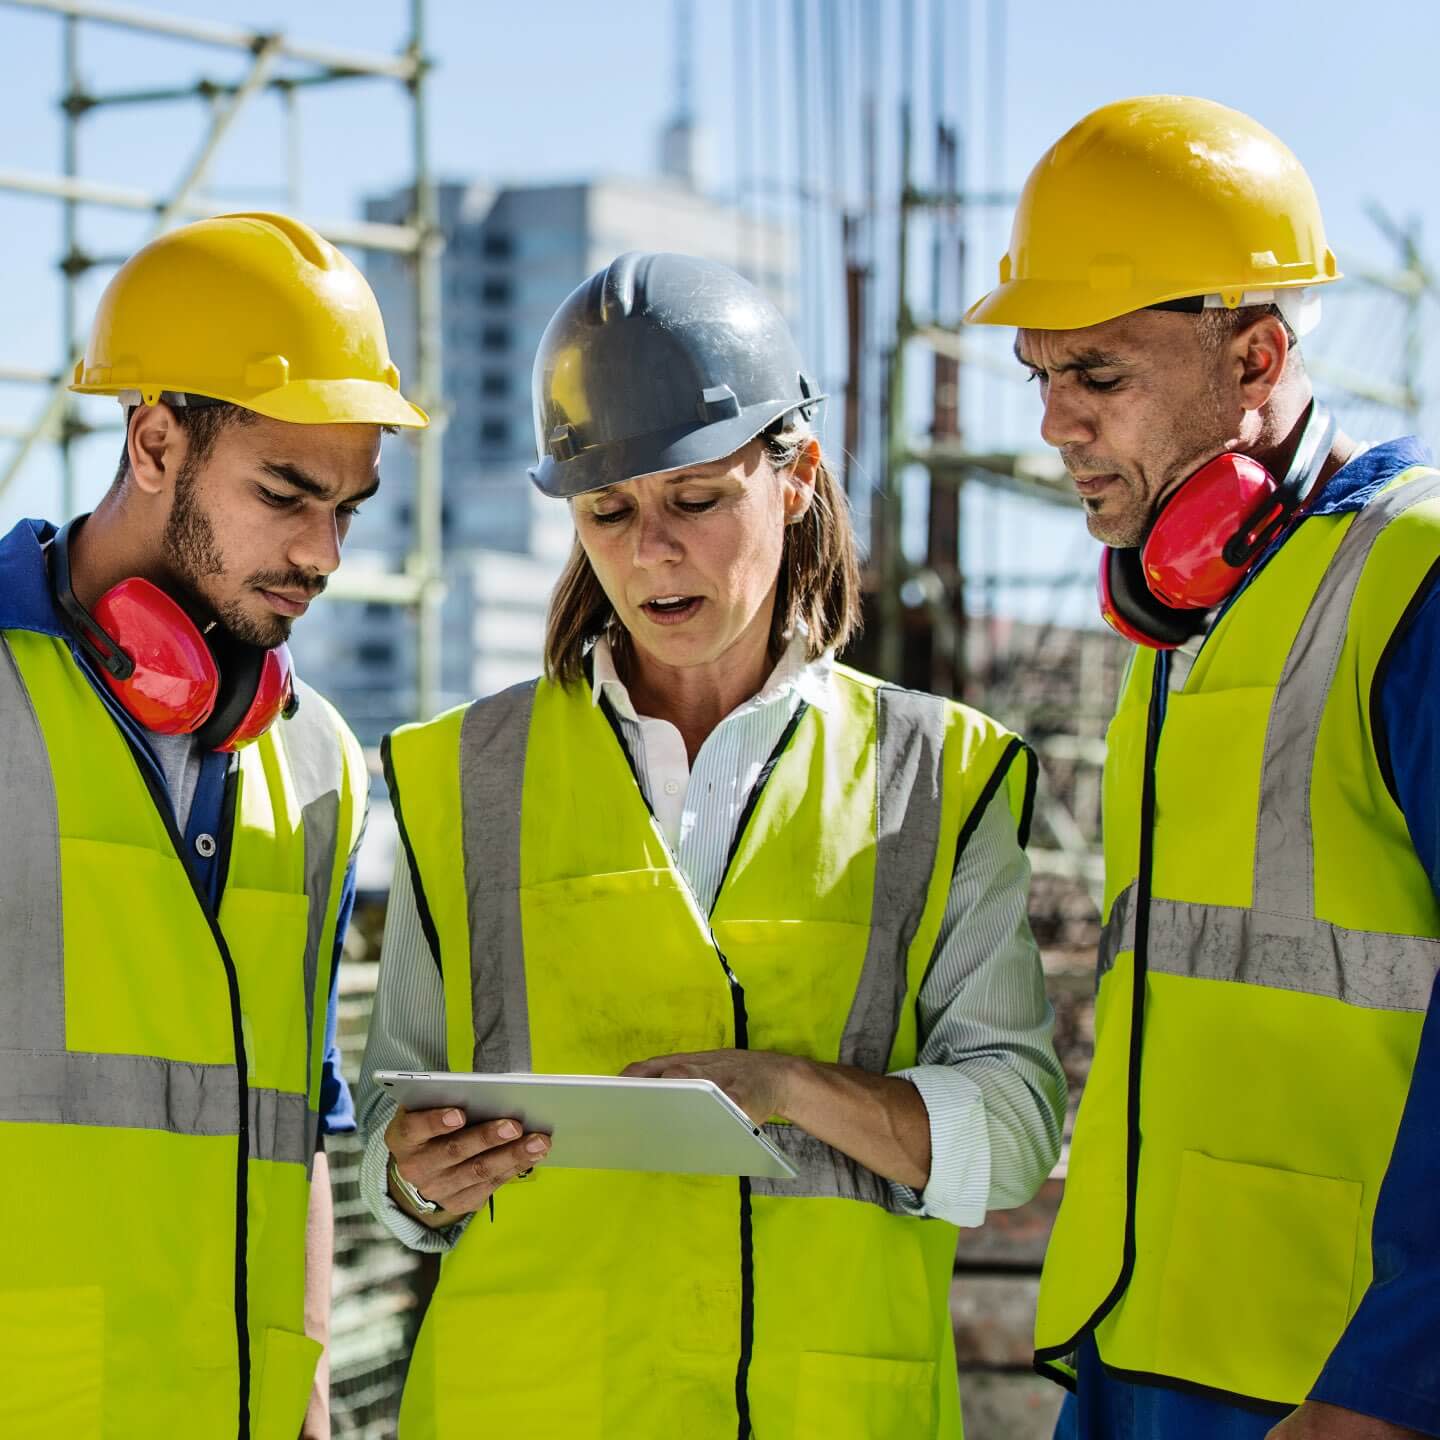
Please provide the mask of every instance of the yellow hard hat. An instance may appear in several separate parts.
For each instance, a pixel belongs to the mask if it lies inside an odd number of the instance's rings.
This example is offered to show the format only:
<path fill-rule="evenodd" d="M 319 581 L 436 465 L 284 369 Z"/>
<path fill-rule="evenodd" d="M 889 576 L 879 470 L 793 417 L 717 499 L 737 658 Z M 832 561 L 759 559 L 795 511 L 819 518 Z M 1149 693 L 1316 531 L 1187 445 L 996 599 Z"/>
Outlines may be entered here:
<path fill-rule="evenodd" d="M 1091 112 L 1050 148 L 1027 178 L 1015 215 L 1010 246 L 999 267 L 999 284 L 969 309 L 966 322 L 1039 329 L 1079 329 L 1158 303 L 1203 295 L 1228 307 L 1275 301 L 1285 292 L 1340 279 L 1337 263 L 1326 243 L 1318 201 L 1305 171 L 1289 148 L 1252 118 L 1212 101 L 1180 96 L 1149 96 L 1118 101 Z"/>
<path fill-rule="evenodd" d="M 427 415 L 401 395 L 398 369 L 391 361 L 379 306 L 364 276 L 348 258 L 304 223 L 277 213 L 223 215 L 179 227 L 144 246 L 115 274 L 101 298 L 85 355 L 76 365 L 70 390 L 84 394 L 129 396 L 154 404 L 163 392 L 195 394 L 233 403 L 274 419 L 298 424 L 365 423 L 419 428 L 429 424 Z"/>

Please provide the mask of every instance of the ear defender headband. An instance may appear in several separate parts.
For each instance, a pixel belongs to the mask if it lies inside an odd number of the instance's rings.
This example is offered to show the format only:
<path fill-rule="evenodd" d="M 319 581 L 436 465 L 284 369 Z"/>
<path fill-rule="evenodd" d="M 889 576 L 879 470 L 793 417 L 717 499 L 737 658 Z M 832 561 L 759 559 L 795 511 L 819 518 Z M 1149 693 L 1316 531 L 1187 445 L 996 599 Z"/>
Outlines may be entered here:
<path fill-rule="evenodd" d="M 1105 548 L 1100 559 L 1098 590 L 1102 617 L 1119 633 L 1135 643 L 1158 649 L 1174 649 L 1204 630 L 1208 613 L 1235 592 L 1255 561 L 1311 498 L 1337 429 L 1333 417 L 1315 401 L 1285 479 L 1279 482 L 1253 457 L 1227 452 L 1213 459 L 1181 483 L 1161 507 L 1141 548 Z"/>
<path fill-rule="evenodd" d="M 231 752 L 261 737 L 282 714 L 288 719 L 298 707 L 291 656 L 285 643 L 270 649 L 244 644 L 219 625 L 204 635 L 178 603 L 151 582 L 134 576 L 113 586 L 88 611 L 73 594 L 68 549 L 70 537 L 85 515 L 67 522 L 51 544 L 51 575 L 56 598 L 79 646 L 95 665 L 108 689 L 141 727 L 162 734 L 191 734 L 207 749 Z"/>

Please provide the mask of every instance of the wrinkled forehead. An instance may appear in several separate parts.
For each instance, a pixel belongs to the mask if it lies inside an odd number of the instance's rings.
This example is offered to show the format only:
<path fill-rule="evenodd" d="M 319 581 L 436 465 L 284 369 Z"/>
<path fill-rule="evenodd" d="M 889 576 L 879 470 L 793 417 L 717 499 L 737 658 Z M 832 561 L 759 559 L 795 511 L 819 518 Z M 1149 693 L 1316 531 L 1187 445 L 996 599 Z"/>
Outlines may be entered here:
<path fill-rule="evenodd" d="M 1021 364 L 1055 373 L 1130 365 L 1197 344 L 1197 329 L 1193 315 L 1141 309 L 1089 327 L 1065 330 L 1018 329 L 1013 352 Z"/>

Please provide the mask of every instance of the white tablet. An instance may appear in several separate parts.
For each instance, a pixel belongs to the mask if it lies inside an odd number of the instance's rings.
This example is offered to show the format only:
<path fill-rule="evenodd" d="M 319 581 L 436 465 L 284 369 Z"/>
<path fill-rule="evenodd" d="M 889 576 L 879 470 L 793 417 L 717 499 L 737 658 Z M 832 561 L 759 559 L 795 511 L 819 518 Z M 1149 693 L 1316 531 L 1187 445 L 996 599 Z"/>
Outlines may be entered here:
<path fill-rule="evenodd" d="M 454 1107 L 463 1111 L 471 1123 L 507 1117 L 553 1138 L 544 1165 L 575 1168 L 795 1178 L 797 1170 L 749 1118 L 719 1087 L 709 1080 L 686 1078 L 630 1078 L 588 1075 L 432 1073 L 376 1071 L 374 1077 L 407 1111 Z"/>

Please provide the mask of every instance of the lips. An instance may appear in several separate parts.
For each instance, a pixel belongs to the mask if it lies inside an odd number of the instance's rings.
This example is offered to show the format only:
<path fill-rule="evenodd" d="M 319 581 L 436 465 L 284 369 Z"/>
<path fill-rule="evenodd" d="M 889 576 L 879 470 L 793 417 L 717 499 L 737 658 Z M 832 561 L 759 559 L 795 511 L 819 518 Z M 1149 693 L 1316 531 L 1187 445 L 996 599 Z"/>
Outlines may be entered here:
<path fill-rule="evenodd" d="M 641 610 L 654 624 L 671 625 L 682 623 L 697 613 L 703 602 L 702 597 L 682 595 L 656 596 L 642 603 Z"/>
<path fill-rule="evenodd" d="M 297 617 L 304 614 L 308 607 L 310 597 L 304 594 L 298 595 L 262 589 L 258 590 L 270 606 L 282 614 L 293 617 Z"/>
<path fill-rule="evenodd" d="M 1093 496 L 1099 494 L 1118 479 L 1118 475 L 1113 473 L 1085 476 L 1072 475 L 1073 482 L 1078 493 L 1083 496 Z"/>

